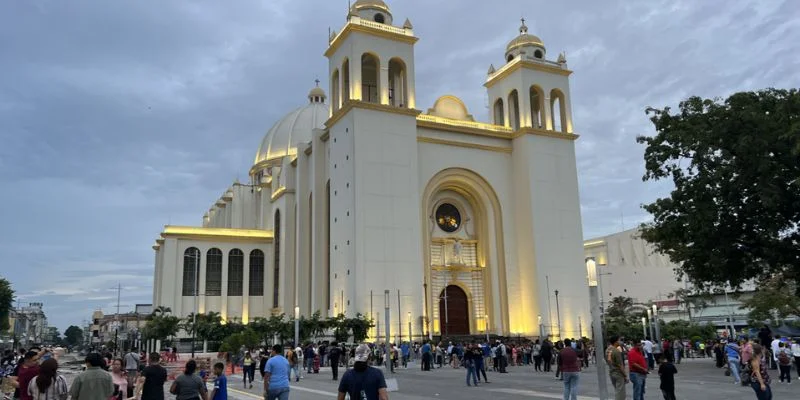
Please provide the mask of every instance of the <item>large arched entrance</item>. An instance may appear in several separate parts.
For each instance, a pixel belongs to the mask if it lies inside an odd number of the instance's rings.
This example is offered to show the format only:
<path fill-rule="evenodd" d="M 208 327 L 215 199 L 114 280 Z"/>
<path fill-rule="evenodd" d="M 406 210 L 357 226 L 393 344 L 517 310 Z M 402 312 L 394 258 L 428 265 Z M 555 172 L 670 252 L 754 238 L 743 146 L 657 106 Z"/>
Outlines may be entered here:
<path fill-rule="evenodd" d="M 469 309 L 469 303 L 467 295 L 461 287 L 454 285 L 448 285 L 440 294 L 439 303 L 441 332 L 444 336 L 461 335 L 470 335 Z"/>

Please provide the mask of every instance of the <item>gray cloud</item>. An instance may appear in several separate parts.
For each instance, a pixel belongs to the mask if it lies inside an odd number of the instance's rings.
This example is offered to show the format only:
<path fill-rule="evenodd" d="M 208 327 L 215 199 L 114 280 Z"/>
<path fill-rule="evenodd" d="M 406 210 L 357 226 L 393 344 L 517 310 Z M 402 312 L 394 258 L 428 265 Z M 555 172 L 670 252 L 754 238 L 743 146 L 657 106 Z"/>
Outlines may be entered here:
<path fill-rule="evenodd" d="M 0 17 L 0 176 L 5 202 L 0 215 L 0 249 L 4 254 L 0 267 L 26 301 L 43 300 L 52 321 L 61 328 L 89 317 L 92 308 L 111 308 L 116 299 L 110 288 L 122 280 L 124 305 L 150 301 L 152 242 L 163 224 L 198 224 L 204 211 L 235 178 L 244 179 L 261 136 L 277 118 L 302 103 L 315 78 L 325 79 L 328 65 L 323 56 L 329 27 L 339 30 L 346 14 L 346 2 L 317 0 L 225 2 L 93 1 L 30 0 L 4 3 Z M 551 58 L 565 50 L 573 75 L 571 83 L 579 163 L 584 232 L 587 238 L 626 228 L 648 219 L 639 206 L 670 190 L 668 184 L 642 184 L 642 148 L 633 141 L 636 135 L 653 132 L 643 110 L 648 106 L 674 106 L 688 95 L 725 96 L 739 90 L 797 86 L 800 81 L 800 11 L 792 1 L 739 1 L 560 2 L 535 5 L 523 0 L 502 2 L 460 1 L 388 0 L 397 21 L 409 16 L 421 41 L 416 46 L 418 108 L 427 109 L 439 95 L 450 93 L 463 98 L 474 115 L 484 120 L 487 113 L 484 81 L 489 64 L 502 65 L 505 44 L 516 35 L 520 16 L 525 14 L 532 32 L 543 38 Z"/>

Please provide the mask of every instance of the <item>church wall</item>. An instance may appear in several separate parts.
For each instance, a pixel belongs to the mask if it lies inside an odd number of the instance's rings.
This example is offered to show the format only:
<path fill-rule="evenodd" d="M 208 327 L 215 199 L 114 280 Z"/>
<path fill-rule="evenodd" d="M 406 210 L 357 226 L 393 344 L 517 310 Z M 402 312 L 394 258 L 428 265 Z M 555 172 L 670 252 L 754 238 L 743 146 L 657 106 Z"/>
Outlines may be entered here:
<path fill-rule="evenodd" d="M 300 143 L 295 167 L 296 179 L 295 185 L 296 189 L 297 211 L 295 222 L 296 227 L 295 234 L 295 256 L 297 268 L 295 270 L 295 304 L 300 307 L 300 312 L 304 315 L 311 315 L 311 306 L 310 301 L 311 289 L 309 285 L 311 278 L 311 262 L 310 251 L 312 244 L 311 238 L 312 234 L 311 226 L 312 213 L 309 206 L 311 198 L 310 165 L 310 157 L 302 151 L 305 145 Z"/>
<path fill-rule="evenodd" d="M 561 337 L 578 337 L 581 333 L 587 336 L 590 325 L 588 288 L 586 282 L 586 271 L 583 256 L 582 235 L 574 141 L 533 135 L 526 135 L 514 140 L 514 176 L 516 192 L 518 218 L 526 220 L 524 227 L 517 232 L 520 240 L 530 243 L 532 252 L 521 249 L 521 256 L 533 260 L 526 274 L 538 276 L 538 306 L 531 311 L 543 316 L 543 324 L 551 326 L 550 332 L 557 334 L 560 328 Z M 559 290 L 558 303 L 554 294 L 555 290 Z M 578 331 L 579 320 L 583 332 Z M 549 292 L 546 286 L 549 280 Z M 561 323 L 559 328 L 559 310 Z"/>
<path fill-rule="evenodd" d="M 327 214 L 327 192 L 326 188 L 328 180 L 329 141 L 321 141 L 322 130 L 315 130 L 313 134 L 313 151 L 310 159 L 309 176 L 310 184 L 314 192 L 314 214 L 312 231 L 314 236 L 312 258 L 313 269 L 312 274 L 313 283 L 312 304 L 312 313 L 319 310 L 322 316 L 328 316 L 332 311 L 328 303 L 331 299 L 327 294 L 330 290 L 327 278 L 328 249 L 327 232 L 329 221 Z"/>
<path fill-rule="evenodd" d="M 511 305 L 521 304 L 518 287 L 520 283 L 513 273 L 516 262 L 516 254 L 510 250 L 515 248 L 514 221 L 513 213 L 508 212 L 512 205 L 509 195 L 511 182 L 510 183 L 511 156 L 507 153 L 421 142 L 418 146 L 420 167 L 419 174 L 420 187 L 425 188 L 434 176 L 444 170 L 452 168 L 462 168 L 473 172 L 487 182 L 494 191 L 499 201 L 502 215 L 496 217 L 502 218 L 502 232 L 495 231 L 495 215 L 487 215 L 488 254 L 486 256 L 486 266 L 490 271 L 492 296 L 488 299 L 490 330 L 496 333 L 511 333 L 514 322 L 513 318 L 509 321 L 508 311 Z M 427 129 L 419 129 L 419 136 L 434 136 L 442 133 Z M 502 258 L 505 262 L 506 280 L 502 279 L 498 266 Z M 504 248 L 498 248 L 496 234 L 503 235 Z M 480 198 L 483 207 L 492 208 L 488 198 Z M 473 136 L 462 135 L 460 140 L 471 141 Z M 430 298 L 436 301 L 436 294 L 429 293 Z M 424 210 L 424 216 L 431 210 Z"/>
<path fill-rule="evenodd" d="M 415 117 L 354 108 L 355 178 L 353 192 L 355 209 L 355 275 L 350 278 L 347 295 L 356 302 L 356 311 L 366 314 L 370 309 L 370 289 L 373 293 L 373 306 L 376 311 L 384 307 L 383 290 L 390 289 L 392 336 L 400 335 L 407 337 L 407 313 L 418 316 L 422 314 L 423 282 L 422 250 L 420 244 L 421 228 L 419 222 L 420 209 L 419 166 Z M 400 309 L 398 314 L 397 290 L 400 290 Z"/>

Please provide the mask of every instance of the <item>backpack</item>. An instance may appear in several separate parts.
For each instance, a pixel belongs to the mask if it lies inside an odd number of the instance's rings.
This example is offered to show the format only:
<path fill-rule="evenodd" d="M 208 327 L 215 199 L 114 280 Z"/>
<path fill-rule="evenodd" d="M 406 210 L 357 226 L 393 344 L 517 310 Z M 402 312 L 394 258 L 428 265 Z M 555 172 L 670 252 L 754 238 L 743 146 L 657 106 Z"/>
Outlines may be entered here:
<path fill-rule="evenodd" d="M 780 364 L 780 365 L 784 366 L 791 365 L 791 360 L 787 353 L 786 352 L 781 350 L 778 355 L 778 360 Z"/>
<path fill-rule="evenodd" d="M 498 358 L 502 356 L 502 350 L 500 346 L 497 346 L 495 350 L 495 357 L 497 357 Z"/>

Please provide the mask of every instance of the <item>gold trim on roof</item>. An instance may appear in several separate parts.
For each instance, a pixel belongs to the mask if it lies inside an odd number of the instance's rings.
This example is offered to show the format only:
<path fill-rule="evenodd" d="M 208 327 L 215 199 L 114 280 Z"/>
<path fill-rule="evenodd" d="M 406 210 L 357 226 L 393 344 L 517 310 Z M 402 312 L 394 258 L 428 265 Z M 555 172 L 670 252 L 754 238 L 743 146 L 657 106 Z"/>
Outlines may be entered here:
<path fill-rule="evenodd" d="M 568 140 L 577 140 L 579 137 L 579 135 L 571 133 L 566 133 L 558 131 L 554 131 L 528 127 L 524 127 L 513 133 L 513 138 L 517 138 L 526 135 L 535 135 Z"/>
<path fill-rule="evenodd" d="M 511 139 L 514 131 L 510 128 L 505 126 L 471 121 L 459 120 L 422 114 L 417 116 L 417 126 L 427 128 L 484 136 L 507 139 Z"/>
<path fill-rule="evenodd" d="M 334 125 L 351 110 L 355 108 L 385 112 L 401 115 L 404 115 L 417 117 L 421 112 L 420 110 L 393 106 L 350 99 L 343 104 L 342 108 L 336 111 L 325 123 L 326 128 L 329 128 Z"/>
<path fill-rule="evenodd" d="M 457 141 L 435 138 L 419 136 L 417 138 L 417 142 L 426 143 L 437 144 L 460 147 L 474 149 L 491 151 L 504 153 L 511 154 L 513 150 L 511 147 L 507 147 L 493 146 Z"/>
<path fill-rule="evenodd" d="M 325 51 L 324 56 L 329 57 L 335 54 L 350 34 L 354 32 L 369 34 L 392 40 L 414 45 L 419 39 L 413 36 L 413 30 L 409 29 L 399 28 L 393 26 L 367 21 L 357 17 L 352 18 L 330 43 L 329 48 Z"/>
<path fill-rule="evenodd" d="M 488 88 L 493 86 L 499 81 L 516 71 L 520 69 L 527 69 L 541 71 L 564 76 L 568 76 L 573 73 L 571 70 L 563 69 L 556 65 L 552 65 L 537 61 L 523 60 L 517 57 L 516 59 L 507 64 L 488 77 L 484 86 Z"/>
<path fill-rule="evenodd" d="M 162 238 L 201 239 L 246 240 L 250 241 L 271 242 L 273 238 L 273 232 L 265 230 L 243 229 L 217 228 L 211 228 L 184 226 L 178 226 L 166 225 L 161 235 Z"/>

